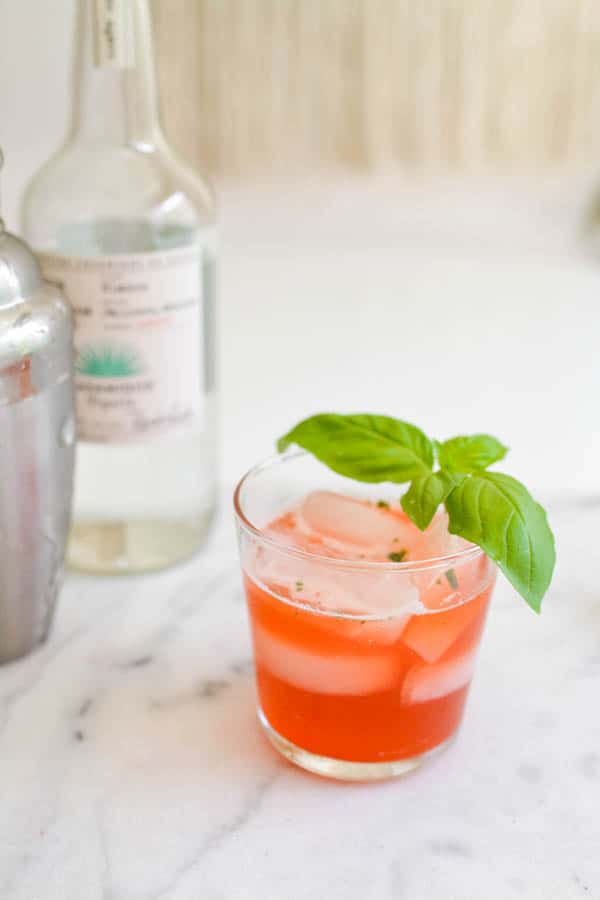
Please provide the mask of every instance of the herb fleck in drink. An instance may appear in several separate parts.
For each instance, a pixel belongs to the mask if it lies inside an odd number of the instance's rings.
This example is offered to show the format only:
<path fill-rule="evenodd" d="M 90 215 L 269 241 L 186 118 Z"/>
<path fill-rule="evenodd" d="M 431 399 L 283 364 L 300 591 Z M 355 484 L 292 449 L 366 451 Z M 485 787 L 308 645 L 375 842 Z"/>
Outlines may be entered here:
<path fill-rule="evenodd" d="M 518 481 L 486 469 L 507 451 L 494 439 L 479 435 L 434 446 L 417 428 L 382 417 L 322 416 L 302 422 L 284 441 L 302 446 L 311 453 L 291 452 L 251 471 L 238 486 L 236 501 L 242 564 L 254 648 L 260 719 L 270 739 L 285 756 L 311 771 L 346 779 L 383 778 L 409 771 L 450 740 L 461 721 L 498 565 L 536 609 L 553 571 L 554 543 L 543 512 Z M 344 427 L 360 420 L 362 446 L 353 445 Z M 412 482 L 400 501 L 392 481 Z M 434 472 L 434 454 L 440 467 Z"/>

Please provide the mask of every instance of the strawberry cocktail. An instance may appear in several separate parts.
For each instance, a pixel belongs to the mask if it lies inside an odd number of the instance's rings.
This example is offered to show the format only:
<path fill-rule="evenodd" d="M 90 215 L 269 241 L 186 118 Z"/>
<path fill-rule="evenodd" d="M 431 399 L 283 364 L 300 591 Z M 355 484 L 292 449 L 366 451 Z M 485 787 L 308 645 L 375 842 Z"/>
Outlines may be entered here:
<path fill-rule="evenodd" d="M 387 486 L 359 485 L 329 471 L 310 455 L 296 451 L 251 470 L 236 491 L 236 509 L 243 572 L 254 648 L 260 720 L 271 742 L 288 758 L 310 770 L 344 779 L 376 779 L 407 772 L 451 739 L 461 721 L 497 568 L 480 547 L 449 533 L 447 514 L 441 509 L 423 532 L 400 509 L 397 489 Z"/>

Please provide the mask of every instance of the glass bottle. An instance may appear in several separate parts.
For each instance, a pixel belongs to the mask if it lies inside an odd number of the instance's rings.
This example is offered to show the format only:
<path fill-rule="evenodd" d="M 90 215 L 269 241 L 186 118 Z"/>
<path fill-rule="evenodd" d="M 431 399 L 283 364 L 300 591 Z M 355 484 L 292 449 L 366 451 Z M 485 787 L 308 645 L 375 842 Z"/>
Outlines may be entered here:
<path fill-rule="evenodd" d="M 215 325 L 215 207 L 211 189 L 172 152 L 160 127 L 148 0 L 79 0 L 78 49 L 74 127 L 66 146 L 39 171 L 28 188 L 24 204 L 24 232 L 40 258 L 45 277 L 62 285 L 75 313 L 75 331 L 78 445 L 74 514 L 68 556 L 72 569 L 101 573 L 141 572 L 162 568 L 192 555 L 203 544 L 214 512 L 216 489 Z"/>

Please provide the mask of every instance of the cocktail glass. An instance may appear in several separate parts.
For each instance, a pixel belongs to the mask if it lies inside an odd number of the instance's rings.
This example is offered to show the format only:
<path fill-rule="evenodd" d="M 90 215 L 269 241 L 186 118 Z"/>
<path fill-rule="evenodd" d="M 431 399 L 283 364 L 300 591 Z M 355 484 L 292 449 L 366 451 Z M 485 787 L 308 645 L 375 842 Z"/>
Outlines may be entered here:
<path fill-rule="evenodd" d="M 398 508 L 399 485 L 361 485 L 335 474 L 301 450 L 270 459 L 247 473 L 235 490 L 235 506 L 242 568 L 254 648 L 259 719 L 272 745 L 289 760 L 312 772 L 345 780 L 377 780 L 407 773 L 449 744 L 461 722 L 496 573 L 495 566 L 480 548 L 448 533 L 446 515 L 440 512 L 425 532 L 420 532 Z"/>

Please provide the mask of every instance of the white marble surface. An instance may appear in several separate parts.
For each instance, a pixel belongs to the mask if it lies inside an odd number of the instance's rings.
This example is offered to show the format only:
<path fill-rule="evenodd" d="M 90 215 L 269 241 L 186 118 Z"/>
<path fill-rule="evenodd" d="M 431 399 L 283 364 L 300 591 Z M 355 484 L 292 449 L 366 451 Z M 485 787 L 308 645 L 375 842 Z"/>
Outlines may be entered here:
<path fill-rule="evenodd" d="M 249 639 L 228 505 L 224 504 L 221 523 L 204 553 L 189 565 L 155 577 L 103 581 L 70 576 L 62 596 L 56 626 L 49 644 L 30 659 L 0 670 L 0 895 L 3 900 L 395 900 L 589 900 L 600 897 L 599 809 L 600 801 L 600 557 L 597 547 L 600 506 L 556 506 L 552 516 L 559 540 L 559 568 L 542 617 L 533 615 L 503 581 L 497 590 L 463 727 L 456 742 L 443 756 L 401 781 L 373 786 L 335 784 L 301 772 L 280 759 L 262 737 L 255 719 Z"/>
<path fill-rule="evenodd" d="M 535 617 L 504 583 L 498 587 L 464 726 L 456 743 L 443 757 L 401 782 L 373 787 L 336 785 L 308 776 L 282 762 L 263 740 L 255 721 L 249 641 L 228 508 L 210 545 L 192 565 L 159 576 L 122 581 L 70 578 L 62 595 L 56 627 L 47 647 L 23 663 L 0 670 L 0 900 L 496 900 L 598 900 L 600 894 L 600 554 L 598 550 L 600 429 L 598 425 L 600 310 L 600 268 L 583 259 L 576 240 L 586 184 L 565 178 L 535 182 L 513 179 L 419 184 L 391 179 L 333 185 L 271 186 L 223 191 L 224 216 L 220 354 L 223 391 L 223 477 L 227 484 L 272 447 L 273 438 L 300 416 L 320 409 L 378 409 L 413 419 L 439 437 L 465 429 L 490 429 L 512 446 L 510 469 L 551 500 L 559 541 L 559 569 L 542 618 Z"/>

